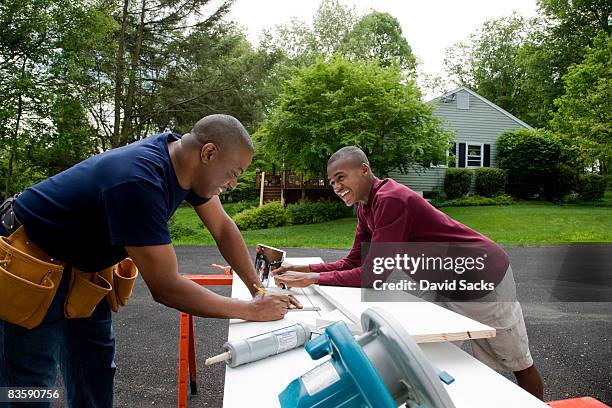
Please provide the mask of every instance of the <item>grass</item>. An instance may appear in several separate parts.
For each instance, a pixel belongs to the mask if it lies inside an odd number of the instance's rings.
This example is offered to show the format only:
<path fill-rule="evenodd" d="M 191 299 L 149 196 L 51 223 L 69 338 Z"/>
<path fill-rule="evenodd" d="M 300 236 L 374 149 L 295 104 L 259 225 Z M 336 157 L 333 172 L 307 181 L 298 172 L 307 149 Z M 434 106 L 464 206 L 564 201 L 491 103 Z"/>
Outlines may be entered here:
<path fill-rule="evenodd" d="M 595 205 L 589 203 L 556 205 L 548 202 L 538 202 L 526 201 L 508 206 L 465 207 L 446 207 L 441 209 L 451 217 L 502 244 L 526 245 L 583 242 L 612 242 L 612 191 L 607 191 L 604 199 Z M 352 245 L 356 222 L 356 218 L 346 218 L 319 224 L 291 226 L 263 230 L 243 231 L 243 237 L 249 247 L 262 242 L 273 246 L 331 248 L 346 248 Z M 206 229 L 202 227 L 194 211 L 189 208 L 179 208 L 176 214 L 177 222 L 192 229 L 195 234 L 173 241 L 177 245 L 215 245 L 214 241 Z"/>

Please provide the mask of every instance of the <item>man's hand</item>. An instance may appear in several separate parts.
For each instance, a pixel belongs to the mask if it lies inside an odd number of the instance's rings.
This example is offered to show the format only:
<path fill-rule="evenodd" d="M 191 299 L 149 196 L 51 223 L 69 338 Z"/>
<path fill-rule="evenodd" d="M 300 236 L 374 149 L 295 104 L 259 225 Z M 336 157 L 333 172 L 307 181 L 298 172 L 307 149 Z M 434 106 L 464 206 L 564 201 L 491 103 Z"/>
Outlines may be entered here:
<path fill-rule="evenodd" d="M 279 268 L 272 270 L 272 275 L 274 276 L 281 275 L 287 272 L 298 272 L 305 273 L 310 272 L 309 266 L 307 265 L 297 265 L 285 264 L 284 266 L 280 266 Z"/>
<path fill-rule="evenodd" d="M 288 289 L 294 287 L 305 287 L 309 286 L 318 282 L 319 274 L 310 272 L 304 272 L 289 271 L 282 273 L 282 275 L 276 275 L 275 278 L 276 285 L 280 287 L 284 287 Z"/>
<path fill-rule="evenodd" d="M 269 294 L 262 295 L 258 294 L 250 302 L 250 308 L 248 316 L 246 316 L 246 320 L 253 321 L 266 321 L 282 319 L 290 308 L 302 308 L 302 305 L 294 297 L 289 295 Z"/>

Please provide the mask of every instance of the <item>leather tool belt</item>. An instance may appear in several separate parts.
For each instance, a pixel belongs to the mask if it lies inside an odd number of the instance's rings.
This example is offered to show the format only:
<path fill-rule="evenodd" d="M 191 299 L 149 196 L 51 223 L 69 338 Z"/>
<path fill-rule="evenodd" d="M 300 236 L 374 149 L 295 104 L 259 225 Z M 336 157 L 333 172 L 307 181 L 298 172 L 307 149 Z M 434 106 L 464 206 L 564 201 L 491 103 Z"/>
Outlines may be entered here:
<path fill-rule="evenodd" d="M 20 227 L 8 237 L 0 236 L 0 319 L 30 329 L 39 325 L 45 316 L 58 288 L 64 271 L 71 274 L 69 290 L 64 305 L 64 315 L 68 318 L 83 318 L 91 316 L 96 306 L 105 297 L 115 313 L 120 307 L 126 305 L 131 294 L 138 272 L 132 260 L 128 258 L 111 267 L 95 273 L 83 272 L 74 267 L 66 267 L 65 263 L 51 258 L 41 249 L 28 239 L 23 227 Z"/>

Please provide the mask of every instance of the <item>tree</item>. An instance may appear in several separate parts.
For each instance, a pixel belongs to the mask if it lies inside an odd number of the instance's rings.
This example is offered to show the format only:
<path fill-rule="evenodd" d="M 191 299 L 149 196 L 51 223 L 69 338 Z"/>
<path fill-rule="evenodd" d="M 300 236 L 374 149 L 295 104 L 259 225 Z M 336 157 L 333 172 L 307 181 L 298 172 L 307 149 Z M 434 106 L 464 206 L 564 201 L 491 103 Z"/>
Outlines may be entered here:
<path fill-rule="evenodd" d="M 469 41 L 456 44 L 447 51 L 446 69 L 458 84 L 468 86 L 516 116 L 535 127 L 548 127 L 551 115 L 557 108 L 552 102 L 564 93 L 563 77 L 571 65 L 582 62 L 585 49 L 593 46 L 593 38 L 600 29 L 611 35 L 610 18 L 612 11 L 612 3 L 605 0 L 538 0 L 540 17 L 528 21 L 517 15 L 486 22 L 479 31 L 471 35 Z"/>
<path fill-rule="evenodd" d="M 570 67 L 568 73 L 562 78 L 565 85 L 565 94 L 554 101 L 558 110 L 554 115 L 551 123 L 554 130 L 564 137 L 568 144 L 576 147 L 579 151 L 583 166 L 591 166 L 598 165 L 602 173 L 609 172 L 612 161 L 612 38 L 603 30 L 593 41 L 593 46 L 586 51 L 585 57 L 582 63 Z"/>
<path fill-rule="evenodd" d="M 0 100 L 0 157 L 3 166 L 4 196 L 14 193 L 48 174 L 46 169 L 33 171 L 32 153 L 39 146 L 50 149 L 63 143 L 62 134 L 55 138 L 47 138 L 55 132 L 55 123 L 51 120 L 53 107 L 63 95 L 72 97 L 71 88 L 76 79 L 75 73 L 85 64 L 79 57 L 79 48 L 84 44 L 94 42 L 101 37 L 96 34 L 103 32 L 109 19 L 100 14 L 98 5 L 73 4 L 51 0 L 38 0 L 27 2 L 20 0 L 8 0 L 0 5 L 0 91 L 4 97 Z M 75 152 L 58 149 L 56 159 L 60 160 Z"/>
<path fill-rule="evenodd" d="M 168 61 L 165 57 L 170 44 L 178 40 L 191 31 L 206 31 L 220 20 L 229 10 L 232 0 L 223 0 L 208 17 L 202 19 L 201 9 L 208 4 L 210 0 L 142 0 L 137 3 L 124 0 L 117 6 L 115 13 L 119 28 L 116 34 L 117 47 L 113 59 L 112 72 L 107 72 L 103 80 L 112 81 L 114 89 L 113 104 L 114 115 L 110 145 L 114 148 L 144 137 L 152 125 L 152 118 L 147 108 L 151 101 L 147 99 L 157 91 L 157 82 L 163 79 L 172 61 Z"/>
<path fill-rule="evenodd" d="M 241 120 L 248 129 L 255 129 L 263 118 L 264 110 L 275 95 L 276 86 L 270 83 L 270 73 L 277 61 L 277 55 L 253 50 L 243 33 L 233 24 L 225 23 L 218 23 L 206 30 L 198 30 L 171 43 L 165 55 L 168 67 L 165 74 L 156 81 L 156 92 L 149 97 L 150 104 L 141 108 L 157 129 L 170 128 L 187 132 L 196 121 L 206 114 L 223 112 L 234 116 Z"/>
<path fill-rule="evenodd" d="M 407 74 L 414 75 L 416 66 L 416 60 L 396 18 L 387 13 L 373 12 L 363 16 L 357 14 L 354 8 L 345 7 L 336 0 L 323 0 L 313 18 L 312 26 L 297 20 L 292 20 L 290 24 L 278 26 L 274 32 L 267 32 L 261 46 L 269 52 L 282 52 L 287 58 L 290 65 L 301 67 L 315 63 L 318 58 L 328 59 L 337 54 L 352 61 L 363 60 L 375 60 L 386 68 L 396 60 Z"/>
<path fill-rule="evenodd" d="M 457 43 L 448 50 L 445 60 L 446 69 L 453 75 L 458 83 L 474 90 L 481 95 L 518 117 L 530 123 L 529 113 L 532 106 L 530 102 L 530 90 L 523 86 L 525 71 L 520 55 L 520 49 L 528 35 L 530 23 L 520 16 L 514 15 L 486 21 L 480 30 L 470 36 L 470 43 Z"/>
<path fill-rule="evenodd" d="M 414 73 L 416 68 L 416 60 L 406 39 L 403 35 L 401 27 L 397 19 L 388 13 L 373 12 L 362 17 L 345 37 L 338 48 L 339 53 L 351 60 L 369 59 L 379 61 L 382 67 L 390 67 L 395 60 L 406 71 Z"/>
<path fill-rule="evenodd" d="M 274 108 L 255 135 L 257 145 L 270 161 L 310 174 L 320 174 L 325 171 L 328 158 L 339 148 L 348 145 L 358 145 L 367 154 L 376 173 L 382 177 L 398 167 L 403 172 L 416 163 L 442 161 L 451 134 L 441 128 L 437 119 L 432 115 L 433 107 L 422 102 L 420 93 L 413 80 L 403 81 L 400 67 L 396 64 L 384 69 L 377 62 L 369 61 L 350 62 L 336 55 L 328 60 L 319 59 L 315 64 L 301 69 L 285 84 Z"/>

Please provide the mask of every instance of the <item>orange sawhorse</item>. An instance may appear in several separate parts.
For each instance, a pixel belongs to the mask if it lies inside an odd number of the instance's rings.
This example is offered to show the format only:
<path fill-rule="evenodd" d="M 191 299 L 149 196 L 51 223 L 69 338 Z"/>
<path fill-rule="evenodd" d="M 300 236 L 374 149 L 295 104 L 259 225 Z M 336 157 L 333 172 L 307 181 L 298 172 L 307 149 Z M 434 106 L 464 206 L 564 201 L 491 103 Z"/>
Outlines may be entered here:
<path fill-rule="evenodd" d="M 557 401 L 547 402 L 548 405 L 553 408 L 610 408 L 609 406 L 591 397 L 581 397 L 579 398 L 575 398 Z"/>
<path fill-rule="evenodd" d="M 193 316 L 187 313 L 181 312 L 180 317 L 179 355 L 178 372 L 178 408 L 187 408 L 187 378 L 189 373 L 190 391 L 192 395 L 197 394 L 196 370 L 195 347 L 195 342 Z M 191 280 L 203 286 L 232 285 L 233 277 L 230 267 L 220 267 L 225 270 L 225 274 L 221 275 L 183 275 L 184 278 Z"/>

